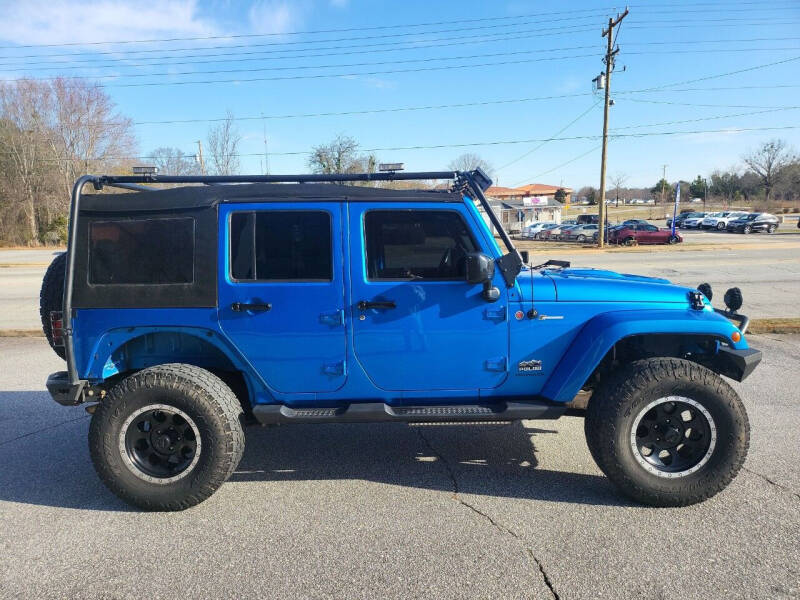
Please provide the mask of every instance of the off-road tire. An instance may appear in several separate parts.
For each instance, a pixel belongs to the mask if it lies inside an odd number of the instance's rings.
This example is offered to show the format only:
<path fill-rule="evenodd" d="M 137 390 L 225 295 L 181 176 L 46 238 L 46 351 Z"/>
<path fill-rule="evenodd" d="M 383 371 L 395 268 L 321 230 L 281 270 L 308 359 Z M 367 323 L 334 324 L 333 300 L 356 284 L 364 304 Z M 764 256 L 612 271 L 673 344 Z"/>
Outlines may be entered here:
<path fill-rule="evenodd" d="M 113 387 L 94 412 L 89 429 L 89 447 L 92 460 L 99 477 L 108 488 L 122 500 L 145 510 L 166 511 L 184 510 L 201 502 L 213 494 L 230 476 L 238 465 L 244 451 L 244 435 L 240 419 L 242 412 L 241 405 L 229 387 L 215 375 L 199 367 L 185 364 L 166 364 L 148 368 L 126 377 Z M 133 471 L 123 458 L 124 449 L 120 449 L 120 437 L 125 420 L 139 409 L 154 404 L 161 404 L 176 408 L 191 417 L 198 428 L 202 444 L 196 464 L 188 469 L 186 475 L 169 483 L 147 481 Z"/>
<path fill-rule="evenodd" d="M 706 500 L 724 489 L 734 478 L 744 462 L 749 446 L 749 421 L 744 407 L 735 391 L 719 376 L 707 368 L 686 360 L 671 358 L 652 358 L 634 362 L 618 370 L 595 392 L 588 405 L 585 422 L 585 431 L 588 447 L 597 465 L 624 494 L 642 503 L 661 507 L 690 505 Z M 696 472 L 672 478 L 660 477 L 649 472 L 637 462 L 631 443 L 631 428 L 638 414 L 652 401 L 666 396 L 682 396 L 698 402 L 712 416 L 716 429 L 716 442 L 707 461 Z"/>
<path fill-rule="evenodd" d="M 39 302 L 40 306 L 40 316 L 43 332 L 53 350 L 60 358 L 65 359 L 65 350 L 63 346 L 54 346 L 50 318 L 51 311 L 62 311 L 66 264 L 66 253 L 60 253 L 51 263 L 46 271 L 42 283 Z"/>

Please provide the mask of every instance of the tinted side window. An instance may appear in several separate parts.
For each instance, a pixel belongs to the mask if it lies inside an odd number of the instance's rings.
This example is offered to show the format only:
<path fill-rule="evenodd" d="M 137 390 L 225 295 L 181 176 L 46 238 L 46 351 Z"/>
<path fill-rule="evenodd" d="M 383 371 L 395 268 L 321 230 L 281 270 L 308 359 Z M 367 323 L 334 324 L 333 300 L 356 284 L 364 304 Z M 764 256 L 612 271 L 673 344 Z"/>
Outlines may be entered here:
<path fill-rule="evenodd" d="M 183 284 L 192 283 L 194 279 L 194 218 L 169 218 L 163 219 L 104 221 L 91 222 L 89 234 L 89 283 L 97 285 L 122 284 Z"/>
<path fill-rule="evenodd" d="M 368 278 L 374 280 L 378 279 L 429 280 L 460 280 L 465 278 L 466 254 L 478 249 L 464 221 L 458 213 L 451 211 L 408 210 L 404 211 L 372 211 L 365 214 L 365 228 Z"/>
<path fill-rule="evenodd" d="M 332 277 L 331 216 L 325 211 L 265 211 L 261 212 L 238 212 L 231 215 L 230 228 L 231 245 L 230 250 L 231 276 L 237 280 L 254 281 L 277 280 L 330 281 Z"/>

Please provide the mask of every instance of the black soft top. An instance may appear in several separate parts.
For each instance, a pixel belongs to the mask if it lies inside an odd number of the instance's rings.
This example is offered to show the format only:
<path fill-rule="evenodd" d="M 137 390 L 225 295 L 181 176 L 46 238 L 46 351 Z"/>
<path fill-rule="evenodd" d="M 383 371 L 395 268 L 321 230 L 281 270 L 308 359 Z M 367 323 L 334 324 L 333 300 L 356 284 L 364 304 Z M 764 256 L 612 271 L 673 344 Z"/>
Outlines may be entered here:
<path fill-rule="evenodd" d="M 148 191 L 107 194 L 83 194 L 81 202 L 81 213 L 95 213 L 199 209 L 215 206 L 220 203 L 330 201 L 462 202 L 462 194 L 451 190 L 389 189 L 373 187 L 316 183 L 283 184 L 277 183 L 252 183 L 203 186 L 186 186 Z"/>

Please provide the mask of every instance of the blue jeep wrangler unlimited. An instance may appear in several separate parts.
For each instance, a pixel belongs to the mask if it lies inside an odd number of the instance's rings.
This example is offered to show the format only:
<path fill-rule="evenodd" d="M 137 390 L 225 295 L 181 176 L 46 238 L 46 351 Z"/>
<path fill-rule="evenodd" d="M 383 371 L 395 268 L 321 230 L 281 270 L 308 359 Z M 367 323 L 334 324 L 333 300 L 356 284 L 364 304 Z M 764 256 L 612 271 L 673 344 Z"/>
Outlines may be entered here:
<path fill-rule="evenodd" d="M 721 376 L 742 381 L 762 358 L 744 340 L 747 318 L 735 312 L 742 303 L 737 288 L 728 291 L 725 311 L 710 306 L 711 292 L 678 287 L 665 280 L 590 269 L 573 269 L 558 260 L 530 267 L 511 243 L 483 193 L 491 182 L 481 171 L 453 172 L 231 177 L 85 176 L 76 182 L 72 198 L 68 251 L 54 260 L 42 283 L 41 312 L 45 334 L 68 368 L 50 376 L 46 384 L 55 401 L 69 406 L 88 402 L 90 454 L 100 478 L 117 496 L 144 509 L 181 510 L 205 500 L 233 473 L 244 451 L 243 423 L 462 422 L 557 418 L 572 408 L 574 398 L 590 396 L 584 412 L 587 443 L 596 463 L 626 495 L 655 506 L 683 506 L 709 498 L 731 482 L 744 461 L 749 441 L 748 418 L 739 397 Z M 449 189 L 392 189 L 362 185 L 369 180 L 451 180 Z M 86 186 L 123 188 L 124 194 L 82 193 Z M 496 229 L 505 248 L 500 248 L 485 219 Z"/>

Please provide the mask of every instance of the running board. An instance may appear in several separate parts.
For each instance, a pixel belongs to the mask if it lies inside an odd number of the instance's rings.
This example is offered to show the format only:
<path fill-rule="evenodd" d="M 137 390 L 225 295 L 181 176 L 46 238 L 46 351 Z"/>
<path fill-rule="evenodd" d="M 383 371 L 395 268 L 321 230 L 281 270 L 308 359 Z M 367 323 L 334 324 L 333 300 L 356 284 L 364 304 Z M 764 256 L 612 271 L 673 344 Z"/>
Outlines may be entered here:
<path fill-rule="evenodd" d="M 253 407 L 253 414 L 260 424 L 297 423 L 420 422 L 461 422 L 506 421 L 525 419 L 555 419 L 561 416 L 566 409 L 565 405 L 544 400 L 525 401 L 505 401 L 489 404 L 418 406 L 391 406 L 384 403 L 355 403 L 334 407 L 321 407 L 293 408 L 286 405 L 274 404 L 262 404 Z"/>

